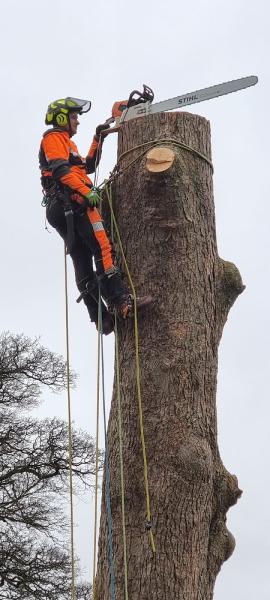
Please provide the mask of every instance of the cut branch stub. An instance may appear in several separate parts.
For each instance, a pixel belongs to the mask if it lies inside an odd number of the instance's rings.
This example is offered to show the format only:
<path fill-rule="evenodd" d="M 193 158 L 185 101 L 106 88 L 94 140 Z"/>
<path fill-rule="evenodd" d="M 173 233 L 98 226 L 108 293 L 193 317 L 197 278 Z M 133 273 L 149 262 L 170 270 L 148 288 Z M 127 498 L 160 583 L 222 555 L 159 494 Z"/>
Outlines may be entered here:
<path fill-rule="evenodd" d="M 154 173 L 158 173 L 166 171 L 170 169 L 175 159 L 175 155 L 172 149 L 167 147 L 157 146 L 150 150 L 147 154 L 146 159 L 146 168 L 149 172 Z"/>

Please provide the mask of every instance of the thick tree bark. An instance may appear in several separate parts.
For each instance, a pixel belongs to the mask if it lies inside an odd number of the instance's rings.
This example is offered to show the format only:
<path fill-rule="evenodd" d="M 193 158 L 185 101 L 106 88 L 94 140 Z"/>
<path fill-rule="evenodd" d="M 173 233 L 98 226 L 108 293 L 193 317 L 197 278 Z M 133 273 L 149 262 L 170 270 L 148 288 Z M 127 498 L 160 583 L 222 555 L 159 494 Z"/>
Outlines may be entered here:
<path fill-rule="evenodd" d="M 190 146 L 211 160 L 210 125 L 204 118 L 188 113 L 171 113 L 147 116 L 125 123 L 120 131 L 118 152 L 122 174 L 114 184 L 114 208 L 127 260 L 138 295 L 152 294 L 155 303 L 139 318 L 141 382 L 150 495 L 156 551 L 153 555 L 145 527 L 146 515 L 142 453 L 140 437 L 136 388 L 134 336 L 132 320 L 119 326 L 123 433 L 129 600 L 211 600 L 218 570 L 234 550 L 234 538 L 226 527 L 226 512 L 240 495 L 236 477 L 228 473 L 220 459 L 217 442 L 216 405 L 217 349 L 229 310 L 238 295 L 244 289 L 239 272 L 234 265 L 220 259 L 217 252 L 211 165 L 202 157 L 173 143 L 172 138 Z M 124 599 L 124 582 L 116 391 L 114 387 L 108 430 L 114 553 L 117 599 Z M 176 154 L 171 168 L 163 173 L 150 173 L 146 167 L 146 146 L 120 156 L 128 150 L 152 140 L 165 140 L 167 146 Z M 103 494 L 96 593 L 96 600 L 110 600 L 108 565 L 106 511 Z"/>

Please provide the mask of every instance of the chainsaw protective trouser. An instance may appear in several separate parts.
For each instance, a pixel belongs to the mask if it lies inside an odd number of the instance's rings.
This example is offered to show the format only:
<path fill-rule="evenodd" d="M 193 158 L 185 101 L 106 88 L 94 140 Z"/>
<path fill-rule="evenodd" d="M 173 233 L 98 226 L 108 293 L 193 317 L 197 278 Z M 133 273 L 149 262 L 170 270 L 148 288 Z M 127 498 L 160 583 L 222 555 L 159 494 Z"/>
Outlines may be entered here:
<path fill-rule="evenodd" d="M 96 301 L 91 293 L 84 294 L 87 286 L 89 288 L 97 286 L 96 276 L 100 278 L 101 286 L 101 293 L 106 302 L 113 306 L 115 306 L 127 298 L 129 294 L 122 282 L 121 274 L 114 264 L 113 257 L 113 249 L 110 241 L 104 229 L 101 217 L 97 209 L 91 210 L 89 209 L 85 210 L 81 206 L 74 203 L 73 213 L 74 219 L 74 242 L 70 254 L 74 267 L 76 283 L 79 291 L 83 293 L 83 298 L 88 310 L 91 320 L 97 322 L 97 305 Z M 67 239 L 67 230 L 66 221 L 63 204 L 56 198 L 49 200 L 46 210 L 47 219 L 50 225 L 55 228 L 66 243 Z M 93 258 L 94 258 L 96 269 L 96 275 L 93 270 Z"/>

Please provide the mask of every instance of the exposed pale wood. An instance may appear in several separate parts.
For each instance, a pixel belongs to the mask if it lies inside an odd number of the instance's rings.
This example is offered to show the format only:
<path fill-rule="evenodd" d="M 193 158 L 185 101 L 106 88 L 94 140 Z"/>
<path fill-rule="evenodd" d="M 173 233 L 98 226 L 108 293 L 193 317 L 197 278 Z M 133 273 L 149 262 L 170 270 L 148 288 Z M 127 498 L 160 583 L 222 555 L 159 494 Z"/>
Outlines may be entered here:
<path fill-rule="evenodd" d="M 150 172 L 154 173 L 158 173 L 166 171 L 170 169 L 174 161 L 175 155 L 172 149 L 167 147 L 161 146 L 158 147 L 156 146 L 149 151 L 146 156 L 146 169 Z"/>

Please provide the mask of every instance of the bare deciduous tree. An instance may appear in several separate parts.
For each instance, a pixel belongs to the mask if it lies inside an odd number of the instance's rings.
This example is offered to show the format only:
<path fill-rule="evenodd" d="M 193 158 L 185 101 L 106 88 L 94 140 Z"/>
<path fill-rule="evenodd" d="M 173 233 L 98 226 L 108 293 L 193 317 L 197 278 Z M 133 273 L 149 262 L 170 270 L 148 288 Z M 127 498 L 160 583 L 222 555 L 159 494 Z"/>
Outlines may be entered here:
<path fill-rule="evenodd" d="M 66 368 L 63 359 L 42 347 L 37 340 L 33 341 L 25 336 L 6 333 L 0 337 L 0 491 L 1 498 L 0 509 L 1 538 L 0 543 L 0 600 L 65 600 L 70 598 L 71 572 L 66 506 L 68 496 L 69 472 L 68 428 L 66 423 L 58 419 L 37 420 L 29 416 L 29 409 L 38 403 L 43 385 L 56 392 L 60 392 L 66 385 Z M 77 491 L 91 487 L 95 468 L 95 451 L 93 440 L 83 432 L 74 431 L 72 438 L 72 464 L 73 476 Z M 91 592 L 91 585 L 80 583 L 77 587 L 77 599 L 84 600 Z"/>

